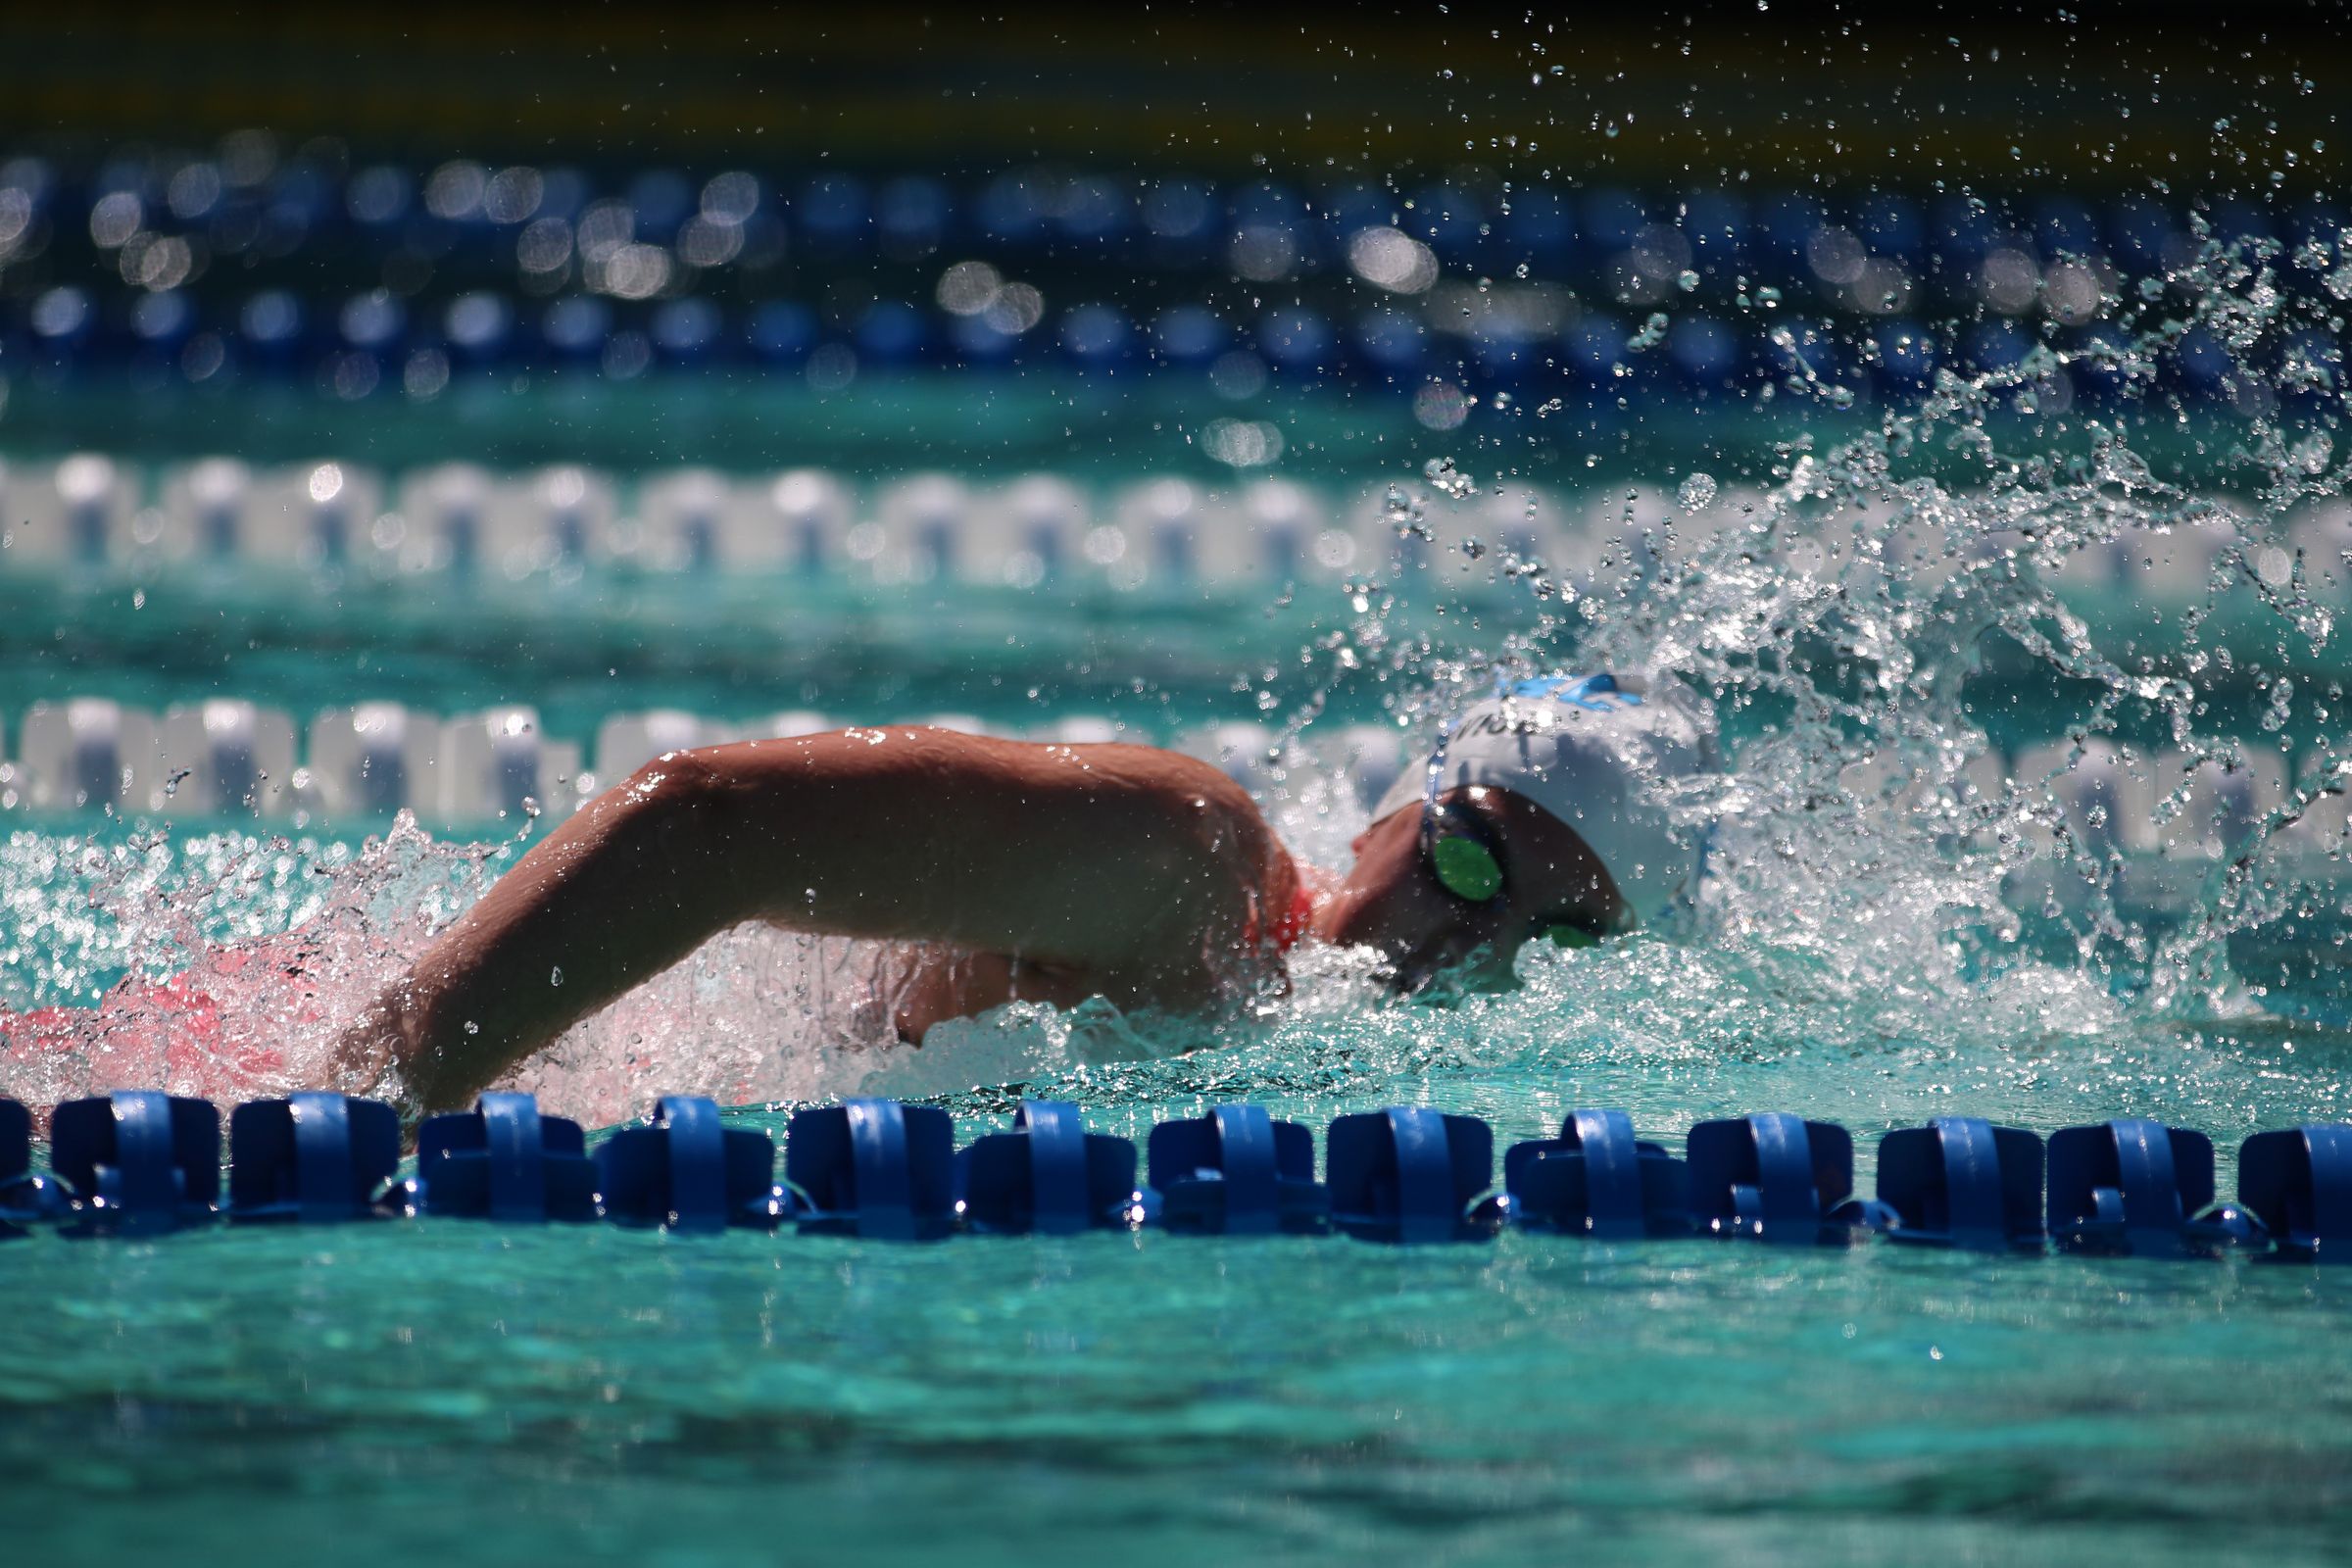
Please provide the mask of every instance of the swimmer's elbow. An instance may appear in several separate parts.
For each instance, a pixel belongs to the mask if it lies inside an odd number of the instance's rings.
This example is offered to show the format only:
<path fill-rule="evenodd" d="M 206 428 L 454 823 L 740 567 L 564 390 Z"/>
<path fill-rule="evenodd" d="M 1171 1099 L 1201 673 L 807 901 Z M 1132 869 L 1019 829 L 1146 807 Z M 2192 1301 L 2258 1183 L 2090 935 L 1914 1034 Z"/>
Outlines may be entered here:
<path fill-rule="evenodd" d="M 661 846 L 664 853 L 688 861 L 725 853 L 740 813 L 735 808 L 743 783 L 725 758 L 708 749 L 667 754 L 644 764 L 598 803 L 598 809 L 614 830 Z"/>
<path fill-rule="evenodd" d="M 605 796 L 604 800 L 630 811 L 659 819 L 690 820 L 714 817 L 739 787 L 732 768 L 716 747 L 667 753 L 647 762 Z"/>
<path fill-rule="evenodd" d="M 757 901 L 748 876 L 757 850 L 746 827 L 754 818 L 745 808 L 743 770 L 725 756 L 700 750 L 667 754 L 646 763 L 590 807 L 585 841 L 630 869 L 617 891 L 712 929 L 757 914 Z"/>

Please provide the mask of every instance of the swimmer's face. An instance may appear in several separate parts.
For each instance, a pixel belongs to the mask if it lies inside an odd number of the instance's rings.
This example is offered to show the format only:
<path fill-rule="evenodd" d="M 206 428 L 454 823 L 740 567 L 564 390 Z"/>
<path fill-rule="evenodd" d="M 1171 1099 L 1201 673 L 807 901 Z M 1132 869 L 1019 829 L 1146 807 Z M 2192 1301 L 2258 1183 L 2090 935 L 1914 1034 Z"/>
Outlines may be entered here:
<path fill-rule="evenodd" d="M 1448 813 L 1472 814 L 1495 849 L 1504 878 L 1501 896 L 1485 904 L 1471 903 L 1442 886 L 1422 848 L 1418 805 L 1375 822 L 1354 841 L 1355 862 L 1342 888 L 1318 909 L 1313 929 L 1334 944 L 1374 946 L 1393 962 L 1398 989 L 1417 990 L 1438 972 L 1478 956 L 1473 978 L 1507 978 L 1519 948 L 1549 924 L 1563 921 L 1605 932 L 1622 925 L 1623 905 L 1605 868 L 1572 829 L 1510 791 L 1471 786 L 1440 797 Z"/>

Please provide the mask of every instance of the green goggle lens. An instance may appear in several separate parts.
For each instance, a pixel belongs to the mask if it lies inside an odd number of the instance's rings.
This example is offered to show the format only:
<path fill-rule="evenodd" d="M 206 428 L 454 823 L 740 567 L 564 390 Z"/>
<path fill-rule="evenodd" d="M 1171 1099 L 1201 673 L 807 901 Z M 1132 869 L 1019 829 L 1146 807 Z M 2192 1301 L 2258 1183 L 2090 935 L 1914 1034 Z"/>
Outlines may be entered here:
<path fill-rule="evenodd" d="M 1597 946 L 1599 939 L 1591 932 L 1570 924 L 1556 922 L 1544 926 L 1539 933 L 1539 938 L 1552 943 L 1564 949 L 1584 949 Z"/>
<path fill-rule="evenodd" d="M 1493 851 L 1478 840 L 1458 834 L 1439 837 L 1430 850 L 1432 865 L 1439 882 L 1448 893 L 1477 905 L 1492 901 L 1502 889 L 1504 877 Z"/>

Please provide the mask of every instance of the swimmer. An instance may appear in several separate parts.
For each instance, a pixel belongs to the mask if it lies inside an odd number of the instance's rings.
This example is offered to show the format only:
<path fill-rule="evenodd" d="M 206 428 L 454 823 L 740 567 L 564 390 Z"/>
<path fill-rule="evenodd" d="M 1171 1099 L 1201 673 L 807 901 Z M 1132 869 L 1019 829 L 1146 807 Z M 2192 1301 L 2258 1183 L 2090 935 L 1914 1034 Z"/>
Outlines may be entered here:
<path fill-rule="evenodd" d="M 895 1019 L 901 1037 L 916 1044 L 934 1024 L 1018 1000 L 1204 1012 L 1285 978 L 1284 955 L 1302 938 L 1378 950 L 1399 989 L 1415 990 L 1449 966 L 1505 974 L 1521 945 L 1540 938 L 1581 946 L 1653 921 L 1690 893 L 1700 858 L 1696 837 L 1668 817 L 1662 788 L 1710 764 L 1713 727 L 1701 704 L 1680 684 L 1595 676 L 1512 682 L 1455 715 L 1424 764 L 1407 770 L 1379 803 L 1344 878 L 1313 878 L 1290 857 L 1244 789 L 1208 763 L 1149 746 L 1020 743 L 919 727 L 873 728 L 711 747 L 663 756 L 582 808 L 534 848 L 364 1012 L 339 1043 L 346 1062 L 394 1086 L 413 1109 L 459 1106 L 573 1023 L 738 923 L 920 945 Z"/>

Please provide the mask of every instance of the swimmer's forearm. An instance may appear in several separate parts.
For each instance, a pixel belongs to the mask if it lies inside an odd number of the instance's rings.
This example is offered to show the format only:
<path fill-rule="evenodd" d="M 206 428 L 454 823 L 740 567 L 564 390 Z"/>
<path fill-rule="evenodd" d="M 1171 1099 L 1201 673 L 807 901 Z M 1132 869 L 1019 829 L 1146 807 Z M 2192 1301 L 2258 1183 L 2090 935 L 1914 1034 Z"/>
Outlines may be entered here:
<path fill-rule="evenodd" d="M 634 985 L 670 966 L 714 932 L 743 918 L 714 808 L 698 791 L 650 781 L 642 774 L 561 824 L 445 934 L 355 1029 L 345 1045 L 363 1058 L 391 1056 L 412 1096 L 427 1108 L 460 1105 L 524 1056 Z"/>

